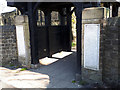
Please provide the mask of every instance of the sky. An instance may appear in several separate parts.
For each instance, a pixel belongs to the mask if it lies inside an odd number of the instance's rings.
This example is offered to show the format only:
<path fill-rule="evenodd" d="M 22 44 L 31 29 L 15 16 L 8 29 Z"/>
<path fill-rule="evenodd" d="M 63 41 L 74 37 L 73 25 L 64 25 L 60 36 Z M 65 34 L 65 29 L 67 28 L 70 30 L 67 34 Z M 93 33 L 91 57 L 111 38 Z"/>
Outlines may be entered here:
<path fill-rule="evenodd" d="M 5 0 L 0 0 L 0 14 L 3 13 L 7 12 L 11 12 L 12 11 L 16 9 L 13 7 L 7 7 L 7 1 Z"/>
<path fill-rule="evenodd" d="M 6 0 L 0 0 L 0 13 L 2 13 L 5 7 L 6 9 L 7 5 L 7 4 Z"/>
<path fill-rule="evenodd" d="M 7 6 L 7 1 L 5 0 L 0 0 L 0 7 L 2 7 L 2 8 L 6 6 Z"/>

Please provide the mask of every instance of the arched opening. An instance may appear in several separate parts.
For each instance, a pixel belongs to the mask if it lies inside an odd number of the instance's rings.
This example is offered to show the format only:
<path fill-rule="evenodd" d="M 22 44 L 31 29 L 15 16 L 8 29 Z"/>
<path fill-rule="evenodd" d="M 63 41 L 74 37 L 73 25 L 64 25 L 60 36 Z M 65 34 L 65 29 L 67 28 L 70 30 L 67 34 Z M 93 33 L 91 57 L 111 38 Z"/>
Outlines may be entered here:
<path fill-rule="evenodd" d="M 60 15 L 58 11 L 52 11 L 51 14 L 51 26 L 57 26 L 61 24 L 60 19 Z"/>
<path fill-rule="evenodd" d="M 37 18 L 37 26 L 45 26 L 45 16 L 43 11 L 41 10 L 37 10 L 37 15 L 38 13 Z"/>

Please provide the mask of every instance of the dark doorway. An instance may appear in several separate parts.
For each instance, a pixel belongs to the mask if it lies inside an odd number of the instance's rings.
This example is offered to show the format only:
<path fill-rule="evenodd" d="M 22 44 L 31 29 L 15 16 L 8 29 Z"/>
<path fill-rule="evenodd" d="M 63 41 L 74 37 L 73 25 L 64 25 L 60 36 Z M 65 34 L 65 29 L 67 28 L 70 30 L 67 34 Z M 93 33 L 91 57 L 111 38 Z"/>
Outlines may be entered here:
<path fill-rule="evenodd" d="M 37 47 L 36 53 L 37 53 L 38 60 L 45 57 L 52 57 L 52 55 L 61 51 L 71 51 L 71 43 L 72 45 L 71 38 L 71 28 L 68 27 L 70 27 L 68 23 L 68 18 L 70 18 L 71 20 L 71 18 L 66 16 L 62 16 L 59 12 L 60 11 L 50 11 L 52 12 L 48 11 L 46 14 L 46 12 L 41 10 L 37 10 L 36 17 L 37 15 L 36 22 L 36 33 L 35 35 L 36 39 L 37 39 L 35 43 Z"/>

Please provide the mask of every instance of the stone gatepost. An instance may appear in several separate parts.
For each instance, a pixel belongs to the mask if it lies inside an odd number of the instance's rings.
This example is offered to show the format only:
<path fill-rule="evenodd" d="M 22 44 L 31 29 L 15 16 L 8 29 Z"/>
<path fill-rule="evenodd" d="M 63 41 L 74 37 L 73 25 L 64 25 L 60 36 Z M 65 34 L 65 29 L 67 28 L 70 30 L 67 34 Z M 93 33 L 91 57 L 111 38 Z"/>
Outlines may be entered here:
<path fill-rule="evenodd" d="M 82 25 L 82 39 L 83 37 L 82 42 L 83 42 L 82 45 L 82 80 L 87 81 L 89 83 L 102 83 L 102 63 L 103 63 L 101 58 L 100 57 L 100 52 L 101 54 L 100 50 L 101 38 L 100 39 L 101 35 L 102 34 L 100 34 L 103 28 L 103 22 L 107 17 L 106 8 L 102 7 L 96 7 L 92 8 L 87 8 L 83 10 Z"/>
<path fill-rule="evenodd" d="M 29 27 L 28 20 L 28 16 L 24 15 L 20 15 L 22 16 L 16 16 L 15 18 L 16 32 L 17 41 L 18 55 L 18 60 L 21 65 L 25 67 L 30 68 L 31 64 L 31 55 L 30 44 L 30 40 Z"/>

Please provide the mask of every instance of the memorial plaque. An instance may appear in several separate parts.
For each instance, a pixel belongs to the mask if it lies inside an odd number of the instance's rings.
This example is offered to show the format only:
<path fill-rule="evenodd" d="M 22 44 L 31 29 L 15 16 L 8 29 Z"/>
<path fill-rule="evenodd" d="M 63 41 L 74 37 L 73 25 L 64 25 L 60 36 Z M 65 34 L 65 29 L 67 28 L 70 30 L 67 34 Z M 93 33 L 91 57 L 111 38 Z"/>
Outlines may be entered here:
<path fill-rule="evenodd" d="M 23 26 L 21 25 L 20 25 L 16 26 L 16 28 L 17 40 L 18 54 L 20 57 L 25 57 L 25 47 L 24 34 Z"/>
<path fill-rule="evenodd" d="M 99 70 L 99 44 L 100 38 L 99 40 L 100 36 L 100 24 L 85 24 L 84 27 L 84 68 L 95 70 Z"/>

